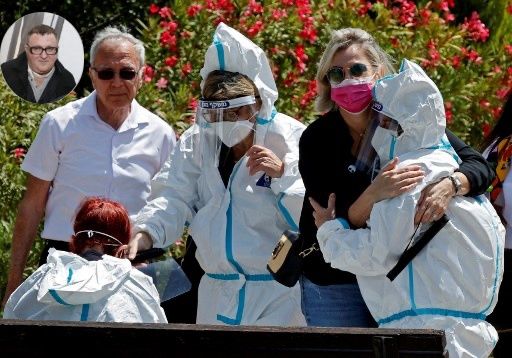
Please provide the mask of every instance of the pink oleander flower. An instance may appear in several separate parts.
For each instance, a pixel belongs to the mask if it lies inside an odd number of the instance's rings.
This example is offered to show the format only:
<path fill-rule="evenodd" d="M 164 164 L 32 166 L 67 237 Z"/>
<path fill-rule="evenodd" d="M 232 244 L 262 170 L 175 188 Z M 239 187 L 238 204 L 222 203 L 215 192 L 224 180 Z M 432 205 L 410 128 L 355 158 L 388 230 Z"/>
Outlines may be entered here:
<path fill-rule="evenodd" d="M 412 26 L 416 25 L 416 21 L 415 17 L 416 11 L 416 5 L 413 1 L 409 0 L 395 0 L 393 4 L 392 12 L 401 24 L 407 26 Z"/>
<path fill-rule="evenodd" d="M 294 5 L 294 0 L 283 0 L 281 1 L 282 5 L 286 6 L 290 6 Z"/>
<path fill-rule="evenodd" d="M 482 107 L 484 109 L 488 109 L 490 107 L 490 103 L 489 101 L 485 99 L 481 99 L 479 102 L 480 107 Z"/>
<path fill-rule="evenodd" d="M 165 64 L 170 67 L 174 67 L 178 62 L 178 57 L 174 55 L 167 57 L 164 61 Z"/>
<path fill-rule="evenodd" d="M 461 63 L 461 59 L 460 56 L 456 55 L 454 55 L 451 60 L 452 66 L 453 68 L 457 69 L 459 68 Z"/>
<path fill-rule="evenodd" d="M 247 31 L 247 33 L 249 37 L 254 37 L 258 35 L 258 33 L 262 31 L 264 27 L 264 25 L 262 21 L 261 20 L 257 20 Z"/>
<path fill-rule="evenodd" d="M 308 60 L 308 57 L 306 53 L 305 54 L 305 49 L 303 45 L 299 44 L 300 45 L 296 45 L 294 52 L 295 55 L 298 62 L 304 62 Z"/>
<path fill-rule="evenodd" d="M 478 41 L 485 42 L 489 36 L 489 29 L 485 25 L 480 19 L 479 14 L 475 11 L 473 11 L 469 19 L 466 18 L 464 22 L 461 26 L 464 30 L 468 32 L 471 39 Z"/>
<path fill-rule="evenodd" d="M 166 88 L 168 84 L 168 80 L 163 77 L 161 77 L 156 83 L 156 87 L 160 89 L 162 89 Z"/>
<path fill-rule="evenodd" d="M 162 7 L 159 12 L 160 17 L 163 18 L 171 18 L 172 16 L 172 12 L 170 8 L 166 6 L 167 7 Z"/>
<path fill-rule="evenodd" d="M 167 31 L 164 31 L 160 36 L 160 43 L 169 47 L 169 49 L 174 50 L 176 49 L 177 41 L 177 40 L 176 36 L 172 34 Z"/>
<path fill-rule="evenodd" d="M 158 13 L 160 9 L 156 4 L 152 3 L 149 8 L 149 10 L 150 14 L 154 15 L 154 14 Z"/>
<path fill-rule="evenodd" d="M 455 1 L 453 0 L 442 0 L 439 4 L 438 6 L 441 11 L 450 11 L 450 8 L 454 8 L 455 4 Z"/>
<path fill-rule="evenodd" d="M 432 14 L 431 10 L 424 8 L 419 11 L 419 15 L 420 21 L 422 25 L 427 25 L 429 22 Z"/>
<path fill-rule="evenodd" d="M 310 43 L 314 43 L 317 39 L 317 31 L 313 25 L 309 25 L 305 25 L 301 31 L 299 32 L 299 36 L 303 39 L 310 42 Z"/>
<path fill-rule="evenodd" d="M 482 124 L 482 133 L 484 137 L 487 137 L 489 134 L 491 130 L 491 128 L 490 124 L 486 123 Z"/>
<path fill-rule="evenodd" d="M 508 94 L 509 90 L 508 88 L 501 88 L 496 91 L 496 96 L 500 99 L 502 100 L 506 98 Z"/>
<path fill-rule="evenodd" d="M 188 103 L 187 108 L 192 110 L 193 111 L 197 110 L 198 102 L 197 98 L 193 97 L 191 98 L 190 98 Z"/>
<path fill-rule="evenodd" d="M 202 9 L 202 5 L 198 4 L 193 4 L 189 6 L 186 11 L 187 12 L 187 16 L 191 17 L 195 17 L 201 10 Z"/>
<path fill-rule="evenodd" d="M 272 15 L 273 19 L 277 21 L 281 19 L 282 18 L 287 17 L 287 11 L 284 9 L 276 9 L 272 10 Z"/>
<path fill-rule="evenodd" d="M 263 5 L 259 2 L 255 0 L 249 0 L 248 7 L 250 12 L 254 13 L 255 14 L 262 14 L 263 12 Z"/>
<path fill-rule="evenodd" d="M 181 71 L 183 75 L 184 76 L 188 76 L 192 71 L 192 66 L 190 62 L 187 62 L 187 63 L 183 65 Z"/>
<path fill-rule="evenodd" d="M 26 149 L 25 149 L 21 147 L 18 147 L 11 151 L 12 154 L 15 159 L 19 160 L 23 159 L 26 153 Z"/>
<path fill-rule="evenodd" d="M 512 14 L 512 3 L 510 3 L 507 7 L 506 9 L 509 14 Z"/>
<path fill-rule="evenodd" d="M 452 103 L 448 101 L 444 102 L 446 120 L 447 124 L 453 123 L 452 122 L 453 118 L 452 107 Z"/>
<path fill-rule="evenodd" d="M 359 16 L 363 16 L 367 14 L 370 9 L 371 11 L 372 5 L 372 3 L 368 1 L 364 0 L 360 0 L 360 7 L 359 7 L 357 12 Z"/>
<path fill-rule="evenodd" d="M 147 64 L 144 68 L 144 73 L 143 78 L 144 82 L 150 82 L 153 78 L 155 74 L 154 68 L 152 66 L 148 65 Z"/>
<path fill-rule="evenodd" d="M 512 55 L 512 44 L 507 44 L 509 45 L 505 45 L 505 51 L 506 51 L 508 55 Z"/>
<path fill-rule="evenodd" d="M 175 21 L 171 21 L 167 22 L 163 21 L 161 23 L 161 27 L 166 29 L 169 33 L 175 33 L 178 28 L 178 23 Z"/>

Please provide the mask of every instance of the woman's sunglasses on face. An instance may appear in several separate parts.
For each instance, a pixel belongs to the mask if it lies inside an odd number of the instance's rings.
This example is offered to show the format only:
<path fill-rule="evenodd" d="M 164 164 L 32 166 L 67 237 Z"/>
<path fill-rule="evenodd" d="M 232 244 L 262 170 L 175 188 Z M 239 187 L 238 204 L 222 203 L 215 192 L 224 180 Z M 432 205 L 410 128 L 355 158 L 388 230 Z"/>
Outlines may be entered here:
<path fill-rule="evenodd" d="M 337 85 L 341 83 L 346 77 L 345 71 L 346 71 L 343 67 L 337 66 L 332 66 L 327 72 L 326 77 L 331 85 Z M 368 69 L 366 65 L 362 63 L 355 63 L 348 68 L 351 78 L 356 78 L 360 77 L 368 71 Z"/>
<path fill-rule="evenodd" d="M 117 72 L 112 69 L 103 69 L 99 70 L 95 67 L 91 67 L 97 74 L 99 79 L 107 81 L 107 80 L 111 80 L 115 77 L 116 73 L 117 73 L 122 80 L 133 80 L 137 74 L 137 71 L 136 71 L 132 69 L 122 69 L 118 72 Z"/>

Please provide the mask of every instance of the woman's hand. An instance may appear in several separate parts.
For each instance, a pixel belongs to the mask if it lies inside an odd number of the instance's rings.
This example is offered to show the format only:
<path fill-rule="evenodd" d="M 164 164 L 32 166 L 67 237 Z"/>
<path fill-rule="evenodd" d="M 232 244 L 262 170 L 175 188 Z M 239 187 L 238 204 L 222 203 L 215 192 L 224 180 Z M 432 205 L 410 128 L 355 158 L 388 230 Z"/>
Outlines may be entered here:
<path fill-rule="evenodd" d="M 374 199 L 374 203 L 386 199 L 395 197 L 414 188 L 418 183 L 422 181 L 424 177 L 424 173 L 419 165 L 411 165 L 397 169 L 398 158 L 394 158 L 393 160 L 383 167 L 373 182 L 370 184 L 369 189 Z"/>
<path fill-rule="evenodd" d="M 313 216 L 315 220 L 315 224 L 318 228 L 327 221 L 335 219 L 335 203 L 336 197 L 334 193 L 331 193 L 329 196 L 327 209 L 323 207 L 319 204 L 313 198 L 309 197 L 309 200 L 314 210 L 313 212 Z"/>
<path fill-rule="evenodd" d="M 445 212 L 452 198 L 455 194 L 455 190 L 450 179 L 449 178 L 445 178 L 435 183 L 430 184 L 423 189 L 418 203 L 414 221 L 415 221 L 415 224 L 432 222 L 440 218 Z"/>
<path fill-rule="evenodd" d="M 249 175 L 254 175 L 256 172 L 261 171 L 265 172 L 268 175 L 273 178 L 279 178 L 283 175 L 284 169 L 284 163 L 269 149 L 262 146 L 257 145 L 253 145 L 247 152 L 246 154 L 249 158 L 246 165 L 249 169 Z"/>
<path fill-rule="evenodd" d="M 116 254 L 117 257 L 126 258 L 130 260 L 134 259 L 138 251 L 147 250 L 153 247 L 153 242 L 150 236 L 145 232 L 139 232 L 129 241 L 128 245 L 124 245 L 119 248 Z"/>

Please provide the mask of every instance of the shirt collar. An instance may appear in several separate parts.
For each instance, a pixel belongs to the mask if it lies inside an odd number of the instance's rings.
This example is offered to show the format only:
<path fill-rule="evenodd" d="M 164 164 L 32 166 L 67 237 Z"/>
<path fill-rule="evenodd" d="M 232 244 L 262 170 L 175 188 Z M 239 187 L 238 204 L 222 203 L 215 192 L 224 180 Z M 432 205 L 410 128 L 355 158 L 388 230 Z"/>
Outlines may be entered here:
<path fill-rule="evenodd" d="M 131 104 L 131 109 L 130 113 L 121 126 L 119 127 L 118 132 L 126 131 L 133 128 L 137 128 L 141 124 L 148 123 L 148 119 L 147 116 L 141 115 L 141 110 L 142 108 L 138 102 L 134 99 Z M 85 100 L 80 111 L 81 116 L 82 115 L 94 117 L 97 120 L 104 122 L 99 116 L 97 110 L 96 104 L 97 94 L 94 90 Z"/>

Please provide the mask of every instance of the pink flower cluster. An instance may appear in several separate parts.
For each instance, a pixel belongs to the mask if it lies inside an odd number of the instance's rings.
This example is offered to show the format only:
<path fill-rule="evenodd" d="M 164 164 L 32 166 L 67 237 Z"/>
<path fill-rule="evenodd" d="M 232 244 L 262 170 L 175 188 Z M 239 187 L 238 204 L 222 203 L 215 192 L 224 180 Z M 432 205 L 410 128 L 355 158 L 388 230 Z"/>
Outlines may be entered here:
<path fill-rule="evenodd" d="M 467 31 L 469 33 L 469 37 L 475 41 L 485 42 L 489 36 L 489 30 L 486 26 L 481 20 L 477 12 L 473 12 L 468 20 L 467 17 L 464 22 L 461 26 L 463 30 Z"/>

